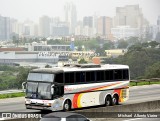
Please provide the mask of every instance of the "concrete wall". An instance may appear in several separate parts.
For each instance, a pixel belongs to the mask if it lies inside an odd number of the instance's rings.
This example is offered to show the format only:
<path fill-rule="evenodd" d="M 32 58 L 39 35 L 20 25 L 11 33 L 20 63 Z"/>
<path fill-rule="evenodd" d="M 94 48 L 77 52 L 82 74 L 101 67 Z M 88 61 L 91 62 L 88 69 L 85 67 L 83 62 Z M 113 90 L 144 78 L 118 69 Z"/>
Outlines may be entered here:
<path fill-rule="evenodd" d="M 126 112 L 126 113 L 131 112 L 131 113 L 150 112 L 160 112 L 160 100 L 156 100 L 158 101 L 153 101 L 140 103 L 124 105 L 111 106 L 107 107 L 102 107 L 102 106 L 91 108 L 85 108 L 77 110 L 71 111 L 72 112 L 79 113 L 85 115 L 86 117 L 93 118 L 104 118 L 108 116 L 111 118 L 112 115 L 113 117 L 117 115 L 117 113 L 121 113 Z M 13 119 L 11 120 L 7 120 L 10 121 L 39 121 L 39 119 Z M 39 113 L 38 111 L 37 113 Z M 158 115 L 159 117 L 159 114 Z"/>

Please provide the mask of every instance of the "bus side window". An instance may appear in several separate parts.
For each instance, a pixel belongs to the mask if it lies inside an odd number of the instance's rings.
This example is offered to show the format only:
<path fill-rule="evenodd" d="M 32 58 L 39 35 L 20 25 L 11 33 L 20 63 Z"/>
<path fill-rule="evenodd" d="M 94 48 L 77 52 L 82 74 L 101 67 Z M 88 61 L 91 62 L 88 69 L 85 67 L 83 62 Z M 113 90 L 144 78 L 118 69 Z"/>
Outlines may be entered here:
<path fill-rule="evenodd" d="M 59 92 L 58 91 L 58 86 L 55 86 L 54 89 L 54 96 L 57 96 Z"/>
<path fill-rule="evenodd" d="M 85 82 L 85 74 L 86 76 L 85 72 L 77 72 L 75 73 L 76 79 L 76 83 L 81 83 Z"/>
<path fill-rule="evenodd" d="M 65 73 L 65 83 L 75 83 L 75 76 L 74 72 L 68 72 L 70 73 Z"/>
<path fill-rule="evenodd" d="M 129 80 L 129 72 L 126 68 L 124 71 L 123 69 L 123 79 Z"/>
<path fill-rule="evenodd" d="M 59 96 L 62 96 L 64 93 L 64 86 L 58 86 L 59 94 Z"/>
<path fill-rule="evenodd" d="M 86 82 L 94 82 L 95 80 L 95 72 L 93 71 L 89 72 L 86 72 Z"/>
<path fill-rule="evenodd" d="M 70 73 L 65 73 L 65 83 L 69 83 L 70 81 Z"/>
<path fill-rule="evenodd" d="M 122 70 L 114 70 L 114 79 L 121 80 L 122 80 L 123 76 L 122 78 L 123 74 L 122 76 Z"/>
<path fill-rule="evenodd" d="M 105 73 L 105 80 L 112 81 L 113 79 L 113 70 L 106 70 Z"/>
<path fill-rule="evenodd" d="M 104 81 L 104 71 L 97 71 L 97 76 L 96 74 L 97 78 L 97 81 Z"/>
<path fill-rule="evenodd" d="M 96 81 L 96 73 L 97 72 L 93 71 L 91 73 L 91 81 Z"/>
<path fill-rule="evenodd" d="M 91 81 L 90 74 L 91 76 L 90 72 L 86 72 L 86 82 L 90 82 Z"/>
<path fill-rule="evenodd" d="M 64 83 L 63 80 L 63 73 L 60 73 L 56 74 L 55 78 L 55 82 L 60 83 Z"/>
<path fill-rule="evenodd" d="M 62 96 L 64 93 L 64 86 L 54 86 L 54 94 L 55 98 L 57 96 Z"/>
<path fill-rule="evenodd" d="M 70 83 L 75 83 L 75 74 L 76 73 L 72 72 L 70 74 Z"/>
<path fill-rule="evenodd" d="M 81 72 L 80 75 L 80 80 L 81 82 L 85 82 L 86 78 L 85 80 L 86 74 L 85 72 Z"/>

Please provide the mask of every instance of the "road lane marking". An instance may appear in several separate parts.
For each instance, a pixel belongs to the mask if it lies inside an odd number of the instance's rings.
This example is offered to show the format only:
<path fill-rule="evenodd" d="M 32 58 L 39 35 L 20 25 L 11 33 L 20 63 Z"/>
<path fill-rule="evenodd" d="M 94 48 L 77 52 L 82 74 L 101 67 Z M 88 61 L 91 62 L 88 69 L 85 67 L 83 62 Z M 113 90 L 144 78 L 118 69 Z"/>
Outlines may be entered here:
<path fill-rule="evenodd" d="M 133 119 L 123 120 L 124 121 L 133 121 L 142 119 L 144 118 L 137 118 Z"/>

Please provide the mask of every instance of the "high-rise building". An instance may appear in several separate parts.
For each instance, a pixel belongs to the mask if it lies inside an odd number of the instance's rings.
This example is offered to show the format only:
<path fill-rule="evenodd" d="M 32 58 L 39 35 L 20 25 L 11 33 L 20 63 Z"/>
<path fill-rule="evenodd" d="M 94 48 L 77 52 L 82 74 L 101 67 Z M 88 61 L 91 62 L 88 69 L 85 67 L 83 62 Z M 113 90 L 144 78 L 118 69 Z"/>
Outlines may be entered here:
<path fill-rule="evenodd" d="M 132 26 L 132 28 L 129 26 L 119 26 L 111 29 L 111 33 L 113 34 L 114 38 L 118 40 L 123 39 L 128 39 L 130 37 L 139 37 L 139 29 L 137 28 L 133 28 Z"/>
<path fill-rule="evenodd" d="M 83 35 L 83 22 L 82 21 L 78 21 L 77 24 L 76 28 L 75 29 L 75 35 Z"/>
<path fill-rule="evenodd" d="M 83 20 L 83 25 L 84 27 L 87 26 L 91 28 L 93 27 L 93 17 L 91 16 L 86 16 L 88 17 L 84 17 Z"/>
<path fill-rule="evenodd" d="M 75 34 L 75 30 L 77 22 L 77 14 L 76 7 L 71 1 L 70 3 L 66 3 L 64 7 L 65 15 L 65 22 L 68 23 L 69 30 L 69 34 Z"/>
<path fill-rule="evenodd" d="M 36 26 L 34 22 L 29 20 L 25 20 L 27 21 L 24 21 L 23 26 L 23 35 L 27 37 L 27 36 L 29 37 L 33 36 L 31 37 L 36 36 L 37 36 L 37 31 L 38 31 Z"/>
<path fill-rule="evenodd" d="M 55 17 L 51 19 L 50 28 L 50 35 L 53 36 L 68 36 L 69 34 L 69 28 L 67 23 L 65 22 L 61 22 L 59 17 Z"/>
<path fill-rule="evenodd" d="M 98 35 L 104 38 L 106 38 L 112 40 L 111 27 L 112 29 L 112 18 L 104 16 L 102 16 L 98 18 L 98 23 L 97 27 L 98 25 L 97 33 Z"/>
<path fill-rule="evenodd" d="M 43 16 L 39 18 L 39 36 L 44 37 L 48 37 L 50 34 L 50 18 L 47 16 Z"/>
<path fill-rule="evenodd" d="M 38 24 L 34 24 L 34 36 L 36 36 L 37 38 L 38 34 Z"/>
<path fill-rule="evenodd" d="M 124 27 L 125 25 L 128 30 L 127 26 L 128 27 L 133 30 L 136 29 L 140 29 L 138 30 L 139 32 L 139 38 L 144 38 L 147 31 L 148 25 L 149 27 L 149 22 L 145 19 L 143 15 L 142 10 L 143 9 L 139 8 L 139 5 L 127 5 L 123 7 L 117 7 L 116 10 L 116 16 L 114 17 L 113 26 L 115 28 L 117 28 L 118 26 L 118 30 L 120 26 L 120 28 L 126 28 Z"/>
<path fill-rule="evenodd" d="M 83 30 L 82 35 L 91 37 L 95 35 L 95 31 L 94 22 L 94 17 L 92 16 L 87 16 L 83 18 Z"/>
<path fill-rule="evenodd" d="M 157 23 L 158 28 L 158 32 L 160 32 L 160 16 L 158 16 Z"/>
<path fill-rule="evenodd" d="M 17 28 L 17 24 L 19 22 L 15 19 L 10 19 L 10 21 L 11 33 L 16 33 Z"/>
<path fill-rule="evenodd" d="M 142 13 L 142 9 L 138 7 L 140 6 L 138 5 L 127 5 L 124 7 L 117 7 L 116 10 L 116 16 L 114 18 L 114 27 L 121 26 L 129 26 L 135 28 L 141 28 L 141 27 L 146 25 L 147 24 L 148 24 L 147 20 L 144 17 Z"/>
<path fill-rule="evenodd" d="M 93 17 L 93 27 L 95 28 L 94 31 L 95 36 L 96 36 L 98 28 L 98 17 L 99 19 L 98 15 L 99 17 L 98 13 L 95 12 L 94 16 Z"/>
<path fill-rule="evenodd" d="M 155 40 L 157 36 L 158 33 L 159 35 L 160 29 L 160 16 L 158 16 L 157 23 L 157 25 L 150 25 L 148 28 L 148 34 L 152 36 L 152 40 Z"/>
<path fill-rule="evenodd" d="M 59 22 L 55 24 L 54 23 L 50 24 L 50 35 L 53 36 L 68 36 L 69 34 L 69 29 L 65 22 Z"/>
<path fill-rule="evenodd" d="M 16 33 L 20 35 L 18 36 L 22 36 L 24 33 L 24 24 L 19 22 L 18 22 L 16 26 L 17 26 Z"/>
<path fill-rule="evenodd" d="M 10 26 L 10 19 L 11 18 L 7 17 L 0 16 L 0 40 L 9 40 L 10 38 L 11 31 Z"/>
<path fill-rule="evenodd" d="M 158 16 L 157 23 L 158 26 L 160 26 L 160 16 Z"/>

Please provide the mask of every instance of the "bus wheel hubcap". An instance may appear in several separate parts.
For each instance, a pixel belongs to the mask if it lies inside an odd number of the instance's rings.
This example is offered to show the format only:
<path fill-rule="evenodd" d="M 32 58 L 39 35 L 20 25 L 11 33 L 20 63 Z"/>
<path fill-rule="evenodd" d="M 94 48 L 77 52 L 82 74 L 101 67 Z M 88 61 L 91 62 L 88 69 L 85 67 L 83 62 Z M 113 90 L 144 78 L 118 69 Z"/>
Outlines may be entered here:
<path fill-rule="evenodd" d="M 65 109 L 68 109 L 69 107 L 69 105 L 67 104 L 65 104 Z"/>
<path fill-rule="evenodd" d="M 110 101 L 108 99 L 107 101 L 107 105 L 110 105 Z"/>
<path fill-rule="evenodd" d="M 110 104 L 110 99 L 108 97 L 106 100 L 106 105 L 109 106 Z"/>
<path fill-rule="evenodd" d="M 116 100 L 117 99 L 113 98 L 113 103 L 116 104 Z"/>

